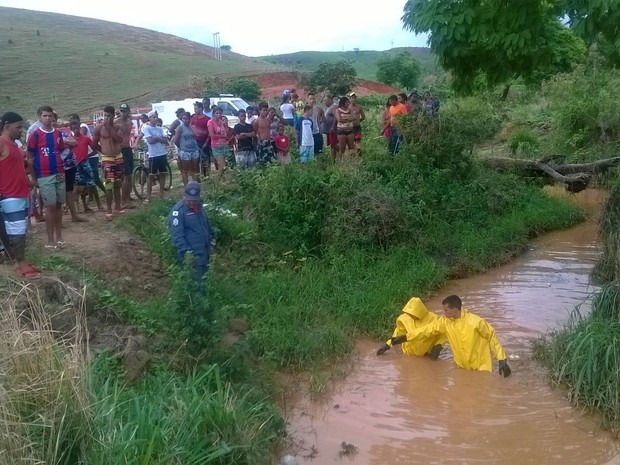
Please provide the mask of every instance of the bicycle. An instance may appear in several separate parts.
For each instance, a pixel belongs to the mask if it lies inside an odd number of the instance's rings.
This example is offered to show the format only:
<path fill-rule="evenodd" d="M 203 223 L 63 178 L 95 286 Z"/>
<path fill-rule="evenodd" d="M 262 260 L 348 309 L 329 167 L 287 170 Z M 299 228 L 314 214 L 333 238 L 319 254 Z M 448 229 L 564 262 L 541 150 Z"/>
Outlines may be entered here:
<path fill-rule="evenodd" d="M 134 169 L 132 175 L 132 185 L 134 193 L 140 200 L 144 200 L 146 196 L 146 187 L 148 179 L 150 175 L 147 160 L 146 151 L 138 149 L 137 152 L 138 154 L 137 165 Z M 166 166 L 164 174 L 164 191 L 169 191 L 172 186 L 172 170 L 169 162 L 167 158 L 166 162 Z M 159 185 L 157 181 L 153 183 L 154 187 Z"/>

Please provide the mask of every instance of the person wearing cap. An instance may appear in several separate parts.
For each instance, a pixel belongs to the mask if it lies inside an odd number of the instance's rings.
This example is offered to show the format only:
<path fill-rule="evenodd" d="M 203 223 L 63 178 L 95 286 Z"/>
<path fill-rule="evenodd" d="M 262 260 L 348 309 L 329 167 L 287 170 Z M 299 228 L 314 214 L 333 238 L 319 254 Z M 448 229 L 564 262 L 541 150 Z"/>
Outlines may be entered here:
<path fill-rule="evenodd" d="M 12 112 L 6 112 L 0 118 L 0 215 L 2 222 L 0 229 L 2 241 L 15 263 L 15 270 L 18 276 L 25 278 L 35 279 L 40 277 L 40 271 L 32 264 L 25 261 L 25 254 L 28 210 L 29 204 L 30 182 L 26 173 L 23 154 L 15 141 L 21 138 L 23 126 L 23 119 L 19 114 Z"/>
<path fill-rule="evenodd" d="M 121 209 L 125 209 L 129 206 L 131 187 L 131 180 L 134 167 L 134 156 L 131 144 L 131 138 L 134 128 L 131 115 L 130 106 L 126 103 L 122 103 L 119 108 L 120 116 L 115 119 L 115 123 L 119 124 L 123 132 L 123 137 L 120 144 L 121 153 L 123 158 L 123 178 L 121 186 Z"/>
<path fill-rule="evenodd" d="M 355 151 L 357 155 L 361 155 L 362 128 L 361 124 L 366 118 L 363 108 L 359 104 L 357 100 L 357 96 L 355 92 L 351 92 L 349 95 L 350 100 L 349 109 L 355 118 L 354 127 L 354 141 Z"/>
<path fill-rule="evenodd" d="M 208 268 L 211 248 L 215 240 L 215 234 L 209 222 L 207 215 L 200 198 L 201 186 L 197 181 L 191 181 L 185 186 L 184 197 L 173 206 L 168 218 L 168 222 L 172 238 L 172 242 L 175 248 L 178 262 L 182 265 L 186 263 L 192 265 L 192 276 L 195 282 L 200 283 Z"/>

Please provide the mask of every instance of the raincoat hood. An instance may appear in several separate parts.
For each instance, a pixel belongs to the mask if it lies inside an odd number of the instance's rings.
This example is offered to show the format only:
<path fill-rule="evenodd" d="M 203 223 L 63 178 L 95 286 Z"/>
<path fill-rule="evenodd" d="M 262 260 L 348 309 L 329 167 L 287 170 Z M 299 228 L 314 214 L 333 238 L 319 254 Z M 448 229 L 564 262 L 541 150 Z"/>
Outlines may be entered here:
<path fill-rule="evenodd" d="M 417 297 L 412 297 L 407 303 L 403 309 L 403 313 L 407 313 L 423 321 L 428 315 L 429 311 L 421 299 Z"/>

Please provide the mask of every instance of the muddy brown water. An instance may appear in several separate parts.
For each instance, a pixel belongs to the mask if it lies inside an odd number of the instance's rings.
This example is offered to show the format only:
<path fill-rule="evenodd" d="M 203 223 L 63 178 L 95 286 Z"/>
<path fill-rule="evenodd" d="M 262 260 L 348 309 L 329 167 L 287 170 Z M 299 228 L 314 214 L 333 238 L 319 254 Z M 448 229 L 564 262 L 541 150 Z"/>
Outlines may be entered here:
<path fill-rule="evenodd" d="M 456 368 L 448 350 L 435 362 L 424 358 L 408 357 L 393 349 L 379 358 L 374 353 L 380 341 L 358 341 L 359 356 L 352 373 L 335 387 L 326 400 L 317 403 L 306 399 L 297 404 L 288 418 L 288 430 L 295 443 L 290 452 L 296 455 L 299 464 L 351 463 L 368 465 L 401 464 L 620 464 L 620 444 L 600 428 L 596 416 L 587 415 L 569 404 L 564 390 L 553 388 L 541 367 L 531 359 L 530 340 L 567 320 L 572 309 L 586 302 L 581 311 L 589 311 L 587 300 L 596 287 L 590 284 L 589 274 L 598 257 L 596 220 L 605 192 L 588 190 L 571 197 L 592 213 L 589 220 L 569 230 L 550 233 L 534 241 L 527 252 L 509 264 L 485 274 L 452 282 L 427 304 L 431 310 L 440 311 L 442 297 L 455 293 L 462 297 L 465 307 L 487 319 L 495 328 L 508 356 L 513 375 L 505 380 L 496 373 L 472 372 Z"/>

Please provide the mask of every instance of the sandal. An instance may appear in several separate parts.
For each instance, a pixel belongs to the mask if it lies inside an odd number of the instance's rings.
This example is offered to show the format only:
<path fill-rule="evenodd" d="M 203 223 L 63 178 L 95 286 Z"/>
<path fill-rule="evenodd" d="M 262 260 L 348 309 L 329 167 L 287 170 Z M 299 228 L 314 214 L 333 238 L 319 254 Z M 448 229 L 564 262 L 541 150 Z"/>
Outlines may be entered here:
<path fill-rule="evenodd" d="M 26 265 L 28 268 L 37 272 L 39 272 L 41 271 L 35 264 L 27 262 Z"/>
<path fill-rule="evenodd" d="M 62 241 L 58 241 L 56 244 L 57 248 L 62 249 L 64 249 L 66 246 L 66 242 Z"/>
<path fill-rule="evenodd" d="M 27 269 L 17 273 L 18 276 L 22 278 L 31 279 L 37 279 L 41 278 L 41 274 L 37 271 L 31 268 Z"/>
<path fill-rule="evenodd" d="M 113 214 L 106 213 L 104 218 L 105 218 L 106 221 L 112 221 L 113 219 Z"/>
<path fill-rule="evenodd" d="M 57 249 L 57 245 L 55 244 L 46 244 L 45 247 L 47 249 L 53 250 Z"/>

